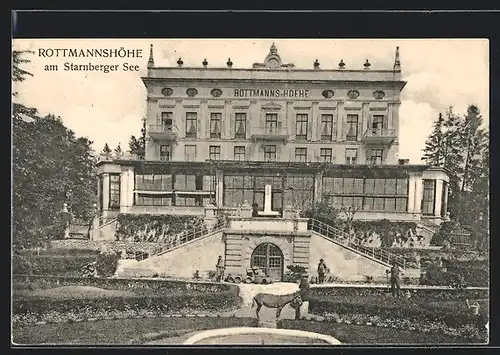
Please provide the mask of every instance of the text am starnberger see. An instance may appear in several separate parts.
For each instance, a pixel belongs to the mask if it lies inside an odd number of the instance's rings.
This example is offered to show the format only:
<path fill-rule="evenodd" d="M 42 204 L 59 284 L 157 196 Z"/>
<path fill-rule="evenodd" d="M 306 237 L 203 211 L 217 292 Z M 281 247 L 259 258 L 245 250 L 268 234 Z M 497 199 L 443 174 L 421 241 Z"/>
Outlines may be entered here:
<path fill-rule="evenodd" d="M 38 52 L 38 56 L 42 58 L 92 58 L 93 62 L 89 62 L 85 64 L 75 63 L 68 60 L 62 64 L 44 64 L 44 71 L 66 71 L 89 72 L 100 72 L 107 73 L 120 71 L 129 72 L 139 72 L 139 65 L 135 64 L 131 64 L 124 59 L 137 58 L 143 58 L 142 49 L 127 49 L 121 47 L 117 49 L 93 49 L 89 48 L 85 49 L 53 48 L 39 48 Z M 121 58 L 125 60 L 118 64 L 101 64 L 95 62 L 95 58 Z"/>

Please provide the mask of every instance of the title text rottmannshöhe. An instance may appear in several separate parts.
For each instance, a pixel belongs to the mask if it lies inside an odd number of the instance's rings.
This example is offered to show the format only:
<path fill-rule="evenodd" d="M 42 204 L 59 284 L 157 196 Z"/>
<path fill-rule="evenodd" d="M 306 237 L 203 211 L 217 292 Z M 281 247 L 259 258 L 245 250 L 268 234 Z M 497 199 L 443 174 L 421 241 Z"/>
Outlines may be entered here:
<path fill-rule="evenodd" d="M 235 97 L 279 97 L 288 98 L 286 97 L 295 98 L 309 98 L 309 90 L 305 89 L 235 89 L 234 94 Z"/>

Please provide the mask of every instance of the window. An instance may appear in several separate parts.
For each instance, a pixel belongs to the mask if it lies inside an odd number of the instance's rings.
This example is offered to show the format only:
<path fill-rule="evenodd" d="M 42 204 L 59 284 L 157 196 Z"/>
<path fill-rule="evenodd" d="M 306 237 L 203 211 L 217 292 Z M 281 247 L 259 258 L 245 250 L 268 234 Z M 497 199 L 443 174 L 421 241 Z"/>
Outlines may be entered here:
<path fill-rule="evenodd" d="M 211 113 L 210 120 L 210 138 L 221 138 L 221 124 L 222 114 L 220 113 Z"/>
<path fill-rule="evenodd" d="M 346 164 L 356 164 L 357 160 L 357 149 L 355 148 L 346 148 Z"/>
<path fill-rule="evenodd" d="M 176 190 L 175 206 L 201 206 L 206 205 L 210 202 L 212 195 L 215 191 L 214 176 L 210 175 L 176 174 L 177 175 L 163 174 L 136 174 L 135 188 L 137 192 L 134 204 L 137 205 L 168 206 L 173 205 L 172 200 L 172 191 Z M 198 191 L 210 192 L 210 195 L 192 194 Z M 165 194 L 158 194 L 158 192 L 164 192 Z"/>
<path fill-rule="evenodd" d="M 220 160 L 221 151 L 221 147 L 219 146 L 209 146 L 209 159 L 212 160 Z"/>
<path fill-rule="evenodd" d="M 186 114 L 186 138 L 196 138 L 197 136 L 197 113 L 195 112 L 189 112 L 187 113 Z"/>
<path fill-rule="evenodd" d="M 253 180 L 252 176 L 230 176 L 226 175 L 224 178 L 224 206 L 237 206 L 242 204 L 246 201 L 251 205 L 254 199 Z"/>
<path fill-rule="evenodd" d="M 332 138 L 333 130 L 333 115 L 331 114 L 322 114 L 321 117 L 321 140 L 325 140 L 330 141 L 335 139 Z"/>
<path fill-rule="evenodd" d="M 306 162 L 307 160 L 307 148 L 295 148 L 295 161 L 300 162 Z"/>
<path fill-rule="evenodd" d="M 196 159 L 197 152 L 196 147 L 196 145 L 185 145 L 185 157 L 186 161 L 195 161 Z"/>
<path fill-rule="evenodd" d="M 234 159 L 240 161 L 244 161 L 245 159 L 245 146 L 235 146 L 234 149 Z"/>
<path fill-rule="evenodd" d="M 308 115 L 306 114 L 297 114 L 296 119 L 296 134 L 295 139 L 298 140 L 307 140 L 308 117 Z"/>
<path fill-rule="evenodd" d="M 276 151 L 276 145 L 265 145 L 264 148 L 264 160 L 267 161 L 276 161 L 277 156 Z"/>
<path fill-rule="evenodd" d="M 103 176 L 101 175 L 100 174 L 98 182 L 99 190 L 99 210 L 101 211 L 105 209 L 105 207 L 103 204 L 104 197 L 103 194 L 104 189 L 103 182 Z"/>
<path fill-rule="evenodd" d="M 109 209 L 114 210 L 119 210 L 120 206 L 120 174 L 110 174 L 109 177 Z"/>
<path fill-rule="evenodd" d="M 161 197 L 152 195 L 140 194 L 142 195 L 138 195 L 135 201 L 135 205 L 142 206 L 171 206 L 171 197 Z"/>
<path fill-rule="evenodd" d="M 170 131 L 172 130 L 173 122 L 173 113 L 171 112 L 162 112 L 161 115 L 161 125 L 163 130 Z"/>
<path fill-rule="evenodd" d="M 422 209 L 422 214 L 427 215 L 434 215 L 434 211 L 435 189 L 435 180 L 423 180 L 423 191 L 422 206 L 421 211 Z"/>
<path fill-rule="evenodd" d="M 236 113 L 235 116 L 235 138 L 240 139 L 245 139 L 246 137 L 246 113 Z"/>
<path fill-rule="evenodd" d="M 369 160 L 369 164 L 374 165 L 378 165 L 382 164 L 383 156 L 383 149 L 378 148 L 374 148 L 370 150 Z"/>
<path fill-rule="evenodd" d="M 172 191 L 173 187 L 173 178 L 171 174 L 137 174 L 135 181 L 135 189 L 139 191 Z"/>
<path fill-rule="evenodd" d="M 322 183 L 323 193 L 329 196 L 329 203 L 336 208 L 352 206 L 357 206 L 368 211 L 407 211 L 408 187 L 408 180 L 404 178 L 383 179 L 379 178 L 351 178 L 323 177 Z"/>
<path fill-rule="evenodd" d="M 161 145 L 160 148 L 160 160 L 163 161 L 171 161 L 172 159 L 172 146 L 170 145 Z"/>
<path fill-rule="evenodd" d="M 290 203 L 294 207 L 303 209 L 311 206 L 313 201 L 314 191 L 314 175 L 287 175 L 285 179 L 284 200 L 284 206 L 286 206 Z"/>
<path fill-rule="evenodd" d="M 358 132 L 358 115 L 350 114 L 348 115 L 347 116 L 347 131 L 346 140 L 349 141 L 355 141 L 357 140 Z"/>
<path fill-rule="evenodd" d="M 332 149 L 330 148 L 321 148 L 320 151 L 320 157 L 321 161 L 326 162 L 332 162 Z"/>
<path fill-rule="evenodd" d="M 174 190 L 179 191 L 195 191 L 197 190 L 196 185 L 196 180 L 197 176 L 195 175 L 190 175 L 178 174 L 174 176 L 175 180 L 174 181 Z"/>
<path fill-rule="evenodd" d="M 278 125 L 278 114 L 276 113 L 267 113 L 266 116 L 266 121 L 265 125 L 266 133 L 271 133 L 276 132 Z"/>
<path fill-rule="evenodd" d="M 372 119 L 372 127 L 371 127 L 373 135 L 374 134 L 379 134 L 381 133 L 383 129 L 383 125 L 384 117 L 383 115 L 374 115 Z"/>

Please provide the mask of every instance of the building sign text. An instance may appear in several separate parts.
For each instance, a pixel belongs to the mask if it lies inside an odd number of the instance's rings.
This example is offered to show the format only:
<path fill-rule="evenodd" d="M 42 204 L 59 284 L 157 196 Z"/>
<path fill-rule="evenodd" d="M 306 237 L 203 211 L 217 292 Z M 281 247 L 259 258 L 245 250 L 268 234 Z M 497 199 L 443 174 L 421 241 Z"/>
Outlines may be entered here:
<path fill-rule="evenodd" d="M 309 98 L 309 89 L 235 89 L 234 94 L 235 97 L 266 97 L 273 98 L 271 97 L 278 98 Z"/>

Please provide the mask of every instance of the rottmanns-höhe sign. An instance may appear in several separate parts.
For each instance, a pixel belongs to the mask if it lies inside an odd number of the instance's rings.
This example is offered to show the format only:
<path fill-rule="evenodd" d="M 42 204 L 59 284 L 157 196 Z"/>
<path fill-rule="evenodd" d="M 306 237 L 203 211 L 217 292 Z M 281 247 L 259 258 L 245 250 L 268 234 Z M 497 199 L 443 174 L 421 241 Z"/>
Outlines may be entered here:
<path fill-rule="evenodd" d="M 287 98 L 309 98 L 309 89 L 234 89 L 234 97 L 272 97 L 276 98 L 280 97 Z"/>

